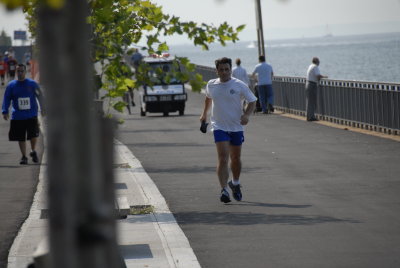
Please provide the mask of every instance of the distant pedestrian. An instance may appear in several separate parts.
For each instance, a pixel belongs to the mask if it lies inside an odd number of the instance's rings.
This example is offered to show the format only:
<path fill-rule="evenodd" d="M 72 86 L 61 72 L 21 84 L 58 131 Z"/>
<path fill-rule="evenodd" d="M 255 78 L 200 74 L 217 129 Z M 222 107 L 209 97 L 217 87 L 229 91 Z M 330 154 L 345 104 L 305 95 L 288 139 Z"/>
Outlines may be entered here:
<path fill-rule="evenodd" d="M 134 95 L 133 88 L 128 86 L 127 87 L 127 92 L 124 93 L 123 99 L 126 104 L 129 114 L 131 114 L 131 110 L 130 106 L 132 105 L 134 108 L 135 104 L 134 99 Z M 121 72 L 121 76 L 130 79 L 132 78 L 132 74 L 130 66 L 124 61 L 122 61 L 120 62 Z"/>
<path fill-rule="evenodd" d="M 14 47 L 10 47 L 8 50 L 9 56 L 13 57 L 14 59 L 15 57 L 15 52 L 13 48 Z"/>
<path fill-rule="evenodd" d="M 243 130 L 243 126 L 248 124 L 250 115 L 254 112 L 255 104 L 257 99 L 247 85 L 238 79 L 231 77 L 232 60 L 224 57 L 215 61 L 218 78 L 209 81 L 206 88 L 206 95 L 203 112 L 200 117 L 200 122 L 206 122 L 209 109 L 211 108 L 211 130 L 213 131 L 218 157 L 217 173 L 222 190 L 221 191 L 220 202 L 227 203 L 231 201 L 227 187 L 229 186 L 232 190 L 234 199 L 238 201 L 242 201 L 242 196 L 241 187 L 239 179 L 241 171 L 241 149 L 244 139 Z M 229 158 L 231 162 L 230 168 L 232 173 L 232 179 L 228 184 L 229 174 Z M 248 103 L 245 113 L 243 111 L 243 97 Z"/>
<path fill-rule="evenodd" d="M 30 67 L 31 61 L 31 53 L 28 51 L 27 50 L 24 54 L 24 61 L 26 66 L 29 67 Z"/>
<path fill-rule="evenodd" d="M 136 49 L 135 47 L 134 52 L 131 57 L 131 61 L 134 68 L 135 68 L 135 72 L 137 72 L 139 66 L 143 59 L 143 55 L 141 54 L 137 48 Z"/>
<path fill-rule="evenodd" d="M 257 87 L 260 105 L 262 110 L 262 113 L 266 114 L 269 112 L 274 112 L 274 106 L 273 108 L 274 100 L 274 95 L 272 85 L 272 81 L 274 73 L 273 74 L 273 69 L 271 65 L 265 62 L 265 56 L 259 56 L 259 64 L 256 65 L 252 74 L 253 77 L 257 79 L 258 83 Z"/>
<path fill-rule="evenodd" d="M 4 53 L 4 59 L 5 63 L 7 63 L 9 55 L 9 53 L 10 52 L 6 51 Z"/>
<path fill-rule="evenodd" d="M 42 111 L 42 115 L 44 115 L 43 102 L 42 94 L 38 84 L 33 80 L 25 78 L 26 72 L 26 66 L 23 64 L 19 64 L 16 69 L 17 75 L 17 80 L 11 81 L 6 88 L 3 99 L 2 110 L 3 118 L 8 121 L 9 117 L 9 108 L 12 104 L 12 112 L 10 125 L 9 138 L 10 141 L 18 141 L 22 157 L 19 164 L 27 164 L 28 160 L 26 156 L 26 139 L 30 140 L 31 147 L 31 151 L 30 155 L 34 163 L 38 163 L 39 159 L 36 150 L 37 139 L 39 135 L 38 114 L 38 100 Z"/>
<path fill-rule="evenodd" d="M 8 72 L 9 80 L 14 80 L 15 78 L 15 74 L 18 63 L 11 55 L 9 55 L 7 63 L 7 68 Z"/>
<path fill-rule="evenodd" d="M 6 62 L 4 61 L 2 56 L 0 54 L 0 75 L 1 85 L 4 85 L 6 71 L 7 65 L 6 67 Z"/>
<path fill-rule="evenodd" d="M 236 78 L 242 81 L 247 85 L 249 86 L 249 78 L 246 69 L 241 66 L 241 59 L 239 58 L 237 58 L 235 62 L 237 66 L 232 69 L 232 77 Z"/>
<path fill-rule="evenodd" d="M 320 72 L 318 65 L 319 67 L 320 62 L 318 57 L 313 57 L 312 62 L 312 64 L 308 67 L 307 74 L 307 79 L 305 88 L 306 98 L 306 117 L 307 121 L 318 121 L 318 120 L 315 116 L 315 111 L 317 103 L 317 91 L 319 82 L 321 78 L 328 78 L 328 76 L 321 75 Z"/>

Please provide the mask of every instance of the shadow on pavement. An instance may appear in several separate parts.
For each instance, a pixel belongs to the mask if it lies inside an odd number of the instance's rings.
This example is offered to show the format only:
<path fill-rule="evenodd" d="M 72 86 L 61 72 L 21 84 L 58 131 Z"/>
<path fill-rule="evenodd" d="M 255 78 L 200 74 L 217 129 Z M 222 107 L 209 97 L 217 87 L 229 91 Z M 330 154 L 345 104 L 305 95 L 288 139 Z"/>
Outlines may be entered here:
<path fill-rule="evenodd" d="M 230 225 L 246 225 L 269 224 L 298 225 L 312 225 L 328 223 L 360 223 L 359 221 L 351 219 L 342 219 L 333 217 L 318 215 L 307 215 L 285 214 L 274 214 L 269 215 L 260 213 L 218 212 L 183 212 L 174 214 L 178 223 L 183 225 L 192 224 L 208 224 L 215 225 L 213 224 Z"/>
<path fill-rule="evenodd" d="M 157 148 L 160 147 L 173 147 L 171 148 L 178 147 L 202 147 L 213 146 L 214 148 L 214 145 L 209 145 L 189 143 L 172 143 L 167 142 L 169 143 L 134 143 L 126 144 L 126 146 L 131 147 L 146 147 L 144 148 L 153 147 Z"/>
<path fill-rule="evenodd" d="M 193 129 L 191 128 L 187 129 L 161 129 L 163 130 L 155 129 L 144 129 L 126 130 L 123 129 L 117 131 L 120 133 L 145 133 L 154 132 L 159 133 L 168 132 L 166 133 L 180 132 L 193 131 Z"/>
<path fill-rule="evenodd" d="M 281 204 L 262 203 L 260 202 L 243 201 L 239 202 L 236 202 L 229 205 L 242 206 L 256 206 L 265 207 L 284 208 L 307 208 L 313 206 L 311 205 L 299 205 Z"/>
<path fill-rule="evenodd" d="M 162 168 L 147 168 L 146 170 L 149 174 L 156 173 L 166 173 L 187 174 L 197 174 L 201 172 L 204 173 L 215 173 L 216 168 L 213 166 L 205 167 L 207 166 L 194 166 L 186 167 L 178 166 L 180 167 Z"/>

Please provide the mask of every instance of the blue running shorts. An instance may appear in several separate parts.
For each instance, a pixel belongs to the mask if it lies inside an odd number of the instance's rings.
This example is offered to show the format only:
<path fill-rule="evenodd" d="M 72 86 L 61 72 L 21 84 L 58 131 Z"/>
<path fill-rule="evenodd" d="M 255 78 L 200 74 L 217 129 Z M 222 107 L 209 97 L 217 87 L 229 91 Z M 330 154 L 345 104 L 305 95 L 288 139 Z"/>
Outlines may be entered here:
<path fill-rule="evenodd" d="M 229 132 L 221 130 L 215 130 L 213 131 L 215 143 L 219 142 L 228 141 L 229 141 L 231 145 L 240 146 L 244 142 L 244 138 L 243 131 L 233 132 Z"/>

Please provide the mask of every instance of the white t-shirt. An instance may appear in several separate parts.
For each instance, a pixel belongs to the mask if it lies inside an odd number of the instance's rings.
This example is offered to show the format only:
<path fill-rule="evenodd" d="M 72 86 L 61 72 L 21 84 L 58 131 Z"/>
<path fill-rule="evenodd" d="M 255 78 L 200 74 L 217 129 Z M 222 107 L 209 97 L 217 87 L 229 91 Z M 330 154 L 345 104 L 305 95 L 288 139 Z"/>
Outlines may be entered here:
<path fill-rule="evenodd" d="M 311 64 L 308 69 L 307 72 L 307 81 L 311 81 L 317 83 L 318 83 L 318 75 L 320 75 L 320 71 L 317 65 L 315 64 Z"/>
<path fill-rule="evenodd" d="M 219 130 L 235 132 L 239 131 L 243 131 L 243 127 L 240 123 L 240 119 L 243 113 L 242 102 L 244 98 L 248 103 L 256 101 L 257 99 L 246 84 L 238 79 L 232 77 L 228 82 L 220 82 L 219 78 L 210 80 L 207 85 L 206 90 L 206 96 L 212 99 L 211 126 L 211 130 Z"/>
<path fill-rule="evenodd" d="M 234 77 L 242 81 L 247 85 L 249 85 L 249 80 L 248 75 L 246 69 L 240 66 L 237 66 L 232 69 L 232 77 Z"/>
<path fill-rule="evenodd" d="M 253 74 L 256 73 L 257 75 L 258 81 L 258 85 L 272 85 L 272 75 L 273 71 L 272 66 L 266 63 L 266 62 L 262 62 L 258 64 L 257 64 L 254 69 Z"/>

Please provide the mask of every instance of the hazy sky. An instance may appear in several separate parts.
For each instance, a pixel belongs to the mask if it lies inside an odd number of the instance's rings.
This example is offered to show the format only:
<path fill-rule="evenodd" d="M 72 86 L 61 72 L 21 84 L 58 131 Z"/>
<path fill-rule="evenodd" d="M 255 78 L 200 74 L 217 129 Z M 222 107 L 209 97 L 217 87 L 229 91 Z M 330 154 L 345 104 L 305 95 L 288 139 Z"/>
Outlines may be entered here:
<path fill-rule="evenodd" d="M 337 35 L 373 33 L 378 32 L 400 32 L 400 0 L 261 0 L 263 25 L 265 38 L 283 38 L 324 35 L 330 32 Z M 174 14 L 185 20 L 193 20 L 197 22 L 204 22 L 217 24 L 225 21 L 234 26 L 246 24 L 246 29 L 241 36 L 241 40 L 251 40 L 256 39 L 255 34 L 256 23 L 255 14 L 255 0 L 250 0 L 155 0 L 155 2 L 163 6 L 164 13 Z"/>
<path fill-rule="evenodd" d="M 261 0 L 263 19 L 264 34 L 266 39 L 309 37 L 331 33 L 335 35 L 358 34 L 381 32 L 400 32 L 400 0 Z M 163 6 L 164 12 L 178 16 L 183 20 L 189 20 L 217 24 L 227 21 L 231 25 L 236 26 L 247 23 L 246 29 L 240 37 L 243 40 L 255 40 L 255 5 L 253 0 L 154 0 L 153 2 Z M 6 12 L 2 6 L 0 12 L 0 30 L 4 29 L 11 36 L 13 31 L 26 28 L 23 14 L 20 10 L 12 12 Z M 181 42 L 185 40 L 179 38 L 174 41 Z"/>

